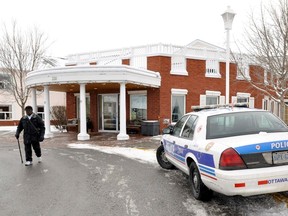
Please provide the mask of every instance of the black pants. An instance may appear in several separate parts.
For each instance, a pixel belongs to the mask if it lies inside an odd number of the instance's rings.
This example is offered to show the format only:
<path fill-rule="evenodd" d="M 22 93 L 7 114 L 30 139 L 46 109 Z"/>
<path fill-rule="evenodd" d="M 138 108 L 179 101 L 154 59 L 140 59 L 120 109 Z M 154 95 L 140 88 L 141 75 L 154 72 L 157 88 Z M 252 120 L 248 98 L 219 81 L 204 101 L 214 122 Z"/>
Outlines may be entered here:
<path fill-rule="evenodd" d="M 32 146 L 37 157 L 41 157 L 41 152 L 40 143 L 37 141 L 27 141 L 29 142 L 25 142 L 25 149 L 26 161 L 30 161 L 34 160 L 32 158 Z"/>

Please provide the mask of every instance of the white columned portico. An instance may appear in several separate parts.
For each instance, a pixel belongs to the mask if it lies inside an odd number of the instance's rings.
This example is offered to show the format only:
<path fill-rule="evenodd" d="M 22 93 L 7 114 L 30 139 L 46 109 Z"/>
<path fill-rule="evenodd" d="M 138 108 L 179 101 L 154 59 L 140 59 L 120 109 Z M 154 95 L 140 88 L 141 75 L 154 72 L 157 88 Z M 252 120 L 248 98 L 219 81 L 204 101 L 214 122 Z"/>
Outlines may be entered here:
<path fill-rule="evenodd" d="M 81 83 L 80 86 L 80 133 L 78 135 L 78 140 L 88 140 L 90 139 L 90 135 L 87 132 L 87 127 L 86 110 L 86 94 L 85 85 L 87 84 Z"/>
<path fill-rule="evenodd" d="M 126 86 L 125 82 L 121 82 L 123 83 L 120 83 L 120 132 L 117 136 L 117 140 L 127 140 L 129 139 L 129 135 L 127 135 L 126 130 Z"/>
<path fill-rule="evenodd" d="M 31 98 L 32 102 L 31 100 L 31 105 L 33 109 L 34 113 L 37 113 L 37 102 L 36 93 L 36 89 L 35 88 L 31 88 Z"/>
<path fill-rule="evenodd" d="M 44 86 L 44 109 L 45 125 L 45 136 L 43 137 L 48 138 L 54 137 L 53 136 L 52 132 L 51 134 L 50 123 L 50 99 L 49 90 L 49 86 Z"/>

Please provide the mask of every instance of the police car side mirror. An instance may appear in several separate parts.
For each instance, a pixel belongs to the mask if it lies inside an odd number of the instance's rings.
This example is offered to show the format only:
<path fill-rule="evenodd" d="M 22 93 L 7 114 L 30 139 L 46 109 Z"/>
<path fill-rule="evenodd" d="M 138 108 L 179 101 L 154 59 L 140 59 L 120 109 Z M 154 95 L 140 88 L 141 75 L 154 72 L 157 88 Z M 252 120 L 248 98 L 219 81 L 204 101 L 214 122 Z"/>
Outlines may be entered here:
<path fill-rule="evenodd" d="M 162 134 L 171 134 L 172 131 L 171 128 L 165 128 L 162 130 Z"/>

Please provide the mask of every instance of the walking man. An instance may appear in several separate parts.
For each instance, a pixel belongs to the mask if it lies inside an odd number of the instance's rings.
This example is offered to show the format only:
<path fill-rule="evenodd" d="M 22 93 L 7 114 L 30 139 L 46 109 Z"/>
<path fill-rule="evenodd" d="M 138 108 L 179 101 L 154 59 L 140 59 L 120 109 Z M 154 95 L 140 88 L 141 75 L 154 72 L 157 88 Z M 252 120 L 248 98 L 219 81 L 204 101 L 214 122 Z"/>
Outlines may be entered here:
<path fill-rule="evenodd" d="M 24 136 L 23 134 L 24 139 L 25 151 L 26 161 L 25 166 L 29 166 L 32 165 L 32 146 L 33 148 L 35 153 L 38 158 L 38 162 L 41 162 L 41 149 L 40 144 L 44 139 L 45 130 L 44 123 L 40 116 L 36 115 L 38 114 L 33 113 L 33 110 L 31 106 L 26 106 L 25 108 L 26 114 L 25 116 L 21 118 L 17 128 L 15 136 L 17 140 L 18 138 L 19 140 L 19 136 L 22 130 L 24 130 Z"/>

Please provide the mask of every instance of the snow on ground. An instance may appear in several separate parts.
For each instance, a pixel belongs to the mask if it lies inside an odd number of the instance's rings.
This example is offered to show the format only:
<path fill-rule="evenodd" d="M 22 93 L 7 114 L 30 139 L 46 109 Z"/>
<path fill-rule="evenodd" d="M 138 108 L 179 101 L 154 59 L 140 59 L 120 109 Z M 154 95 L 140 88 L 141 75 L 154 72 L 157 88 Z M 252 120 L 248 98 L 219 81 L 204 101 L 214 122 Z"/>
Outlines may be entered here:
<path fill-rule="evenodd" d="M 17 126 L 1 126 L 0 129 L 0 131 L 15 132 L 16 132 Z M 51 126 L 50 128 L 51 132 L 59 132 L 59 131 L 55 126 Z"/>
<path fill-rule="evenodd" d="M 151 149 L 140 149 L 136 148 L 118 147 L 100 146 L 88 144 L 68 144 L 68 147 L 78 149 L 90 149 L 110 154 L 120 155 L 131 159 L 137 160 L 143 163 L 150 163 L 155 164 L 157 163 L 156 154 L 155 150 Z"/>
<path fill-rule="evenodd" d="M 1 126 L 0 129 L 0 131 L 16 131 L 17 127 L 18 126 Z"/>

